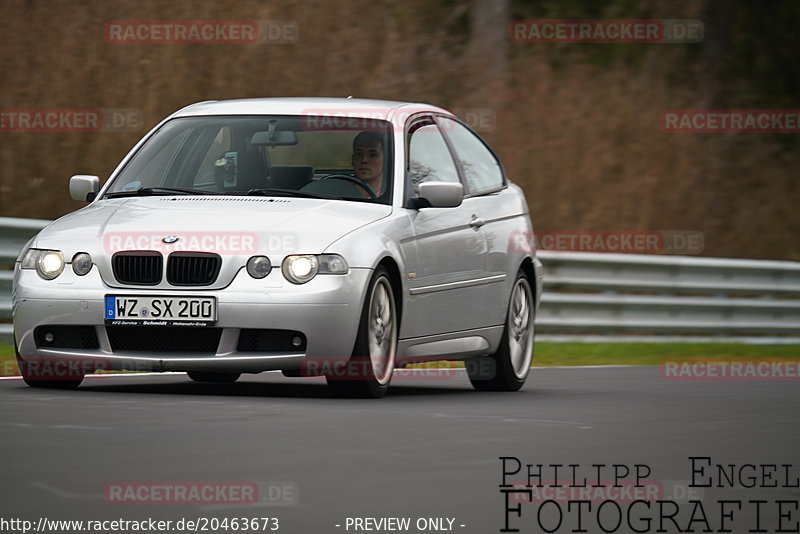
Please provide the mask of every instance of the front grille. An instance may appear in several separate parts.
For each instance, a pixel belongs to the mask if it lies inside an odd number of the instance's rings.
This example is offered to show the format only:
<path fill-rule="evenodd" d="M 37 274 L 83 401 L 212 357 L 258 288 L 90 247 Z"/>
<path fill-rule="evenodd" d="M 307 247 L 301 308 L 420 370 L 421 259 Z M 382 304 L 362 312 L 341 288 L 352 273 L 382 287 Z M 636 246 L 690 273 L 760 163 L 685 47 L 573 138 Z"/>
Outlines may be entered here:
<path fill-rule="evenodd" d="M 37 347 L 42 348 L 60 348 L 83 349 L 99 349 L 99 343 L 94 326 L 72 325 L 44 325 L 36 328 L 34 332 L 34 337 Z"/>
<path fill-rule="evenodd" d="M 167 264 L 167 280 L 171 285 L 180 286 L 203 286 L 212 284 L 217 278 L 221 265 L 221 258 L 219 255 L 210 253 L 173 253 L 168 257 Z"/>
<path fill-rule="evenodd" d="M 167 327 L 128 326 L 107 326 L 106 328 L 112 351 L 175 352 L 216 353 L 222 332 L 222 328 Z"/>
<path fill-rule="evenodd" d="M 135 285 L 156 285 L 160 283 L 162 277 L 163 265 L 163 258 L 161 254 L 157 252 L 148 252 L 124 252 L 116 253 L 112 259 L 112 266 L 115 278 L 120 284 Z"/>
<path fill-rule="evenodd" d="M 287 352 L 305 351 L 306 345 L 306 338 L 302 333 L 295 331 L 271 329 L 241 329 L 237 346 L 237 350 L 241 352 L 270 352 L 274 351 Z M 300 345 L 293 345 L 292 340 L 296 338 L 300 340 Z"/>

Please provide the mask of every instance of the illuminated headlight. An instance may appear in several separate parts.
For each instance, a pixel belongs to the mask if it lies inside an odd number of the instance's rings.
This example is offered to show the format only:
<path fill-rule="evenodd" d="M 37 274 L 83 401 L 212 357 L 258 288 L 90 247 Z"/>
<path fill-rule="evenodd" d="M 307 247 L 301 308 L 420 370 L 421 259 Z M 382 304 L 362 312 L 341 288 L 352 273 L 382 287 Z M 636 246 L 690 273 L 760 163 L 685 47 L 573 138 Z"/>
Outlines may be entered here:
<path fill-rule="evenodd" d="M 51 250 L 29 249 L 23 257 L 21 264 L 21 269 L 35 269 L 41 278 L 48 280 L 55 279 L 63 270 L 65 264 L 62 251 Z"/>
<path fill-rule="evenodd" d="M 318 271 L 319 264 L 316 256 L 310 255 L 292 255 L 286 257 L 282 265 L 282 272 L 289 281 L 296 284 L 302 284 L 307 282 L 314 278 Z"/>
<path fill-rule="evenodd" d="M 265 256 L 254 256 L 249 259 L 246 266 L 246 269 L 249 275 L 254 278 L 259 279 L 266 277 L 270 272 L 272 267 L 269 259 Z"/>
<path fill-rule="evenodd" d="M 72 259 L 72 268 L 74 273 L 79 276 L 83 276 L 87 274 L 91 270 L 92 266 L 92 261 L 91 256 L 87 253 L 77 253 Z"/>
<path fill-rule="evenodd" d="M 286 257 L 282 265 L 282 272 L 289 281 L 296 284 L 302 284 L 307 282 L 314 278 L 317 274 L 346 274 L 348 271 L 348 266 L 345 260 L 341 256 L 334 254 L 325 254 L 323 255 L 291 255 Z"/>

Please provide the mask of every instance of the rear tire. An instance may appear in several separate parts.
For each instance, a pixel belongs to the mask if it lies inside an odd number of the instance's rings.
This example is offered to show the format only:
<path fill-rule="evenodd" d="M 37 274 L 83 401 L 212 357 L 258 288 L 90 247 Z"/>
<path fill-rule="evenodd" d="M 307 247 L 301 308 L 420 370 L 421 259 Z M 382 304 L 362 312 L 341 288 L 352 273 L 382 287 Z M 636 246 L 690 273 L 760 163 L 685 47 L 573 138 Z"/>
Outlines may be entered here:
<path fill-rule="evenodd" d="M 25 362 L 20 356 L 17 345 L 16 339 L 14 337 L 14 344 L 16 359 L 22 379 L 29 387 L 40 388 L 69 390 L 78 388 L 85 376 L 81 374 L 61 375 L 53 371 L 58 361 L 66 361 L 64 360 L 51 359 L 44 362 Z"/>
<path fill-rule="evenodd" d="M 520 270 L 512 288 L 502 340 L 497 352 L 491 355 L 468 360 L 465 364 L 470 381 L 475 389 L 481 391 L 518 391 L 526 381 L 531 366 L 535 337 L 534 317 L 535 313 L 535 302 L 530 282 L 524 272 Z"/>
<path fill-rule="evenodd" d="M 327 383 L 334 393 L 341 396 L 375 398 L 384 397 L 389 388 L 395 365 L 398 335 L 398 324 L 397 307 L 390 279 L 387 270 L 379 266 L 373 275 L 368 288 L 362 310 L 356 342 L 350 359 L 341 372 L 326 375 Z"/>
<path fill-rule="evenodd" d="M 235 383 L 240 377 L 242 373 L 224 373 L 191 371 L 193 372 L 186 372 L 191 380 L 198 382 L 221 383 Z"/>

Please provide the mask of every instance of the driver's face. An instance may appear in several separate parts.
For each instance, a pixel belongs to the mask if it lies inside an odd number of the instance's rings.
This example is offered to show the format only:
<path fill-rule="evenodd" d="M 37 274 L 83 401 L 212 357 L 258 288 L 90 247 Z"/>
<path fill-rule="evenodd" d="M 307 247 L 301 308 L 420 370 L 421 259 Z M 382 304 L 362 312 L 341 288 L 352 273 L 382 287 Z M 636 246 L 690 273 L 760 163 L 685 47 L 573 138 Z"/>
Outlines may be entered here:
<path fill-rule="evenodd" d="M 356 144 L 352 156 L 352 166 L 355 172 L 355 176 L 369 184 L 377 192 L 381 187 L 384 158 L 382 147 L 379 141 L 375 140 L 373 141 L 363 141 Z"/>

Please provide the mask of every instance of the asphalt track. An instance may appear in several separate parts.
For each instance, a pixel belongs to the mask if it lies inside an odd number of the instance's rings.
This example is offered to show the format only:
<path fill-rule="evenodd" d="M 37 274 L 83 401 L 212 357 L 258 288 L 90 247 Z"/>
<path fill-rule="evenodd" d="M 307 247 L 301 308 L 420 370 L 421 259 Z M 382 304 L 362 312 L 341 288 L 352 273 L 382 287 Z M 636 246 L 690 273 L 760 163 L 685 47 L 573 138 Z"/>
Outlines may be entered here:
<path fill-rule="evenodd" d="M 797 381 L 677 381 L 664 379 L 658 367 L 610 367 L 602 368 L 535 368 L 521 393 L 477 393 L 461 372 L 442 378 L 397 376 L 389 395 L 380 400 L 334 399 L 321 379 L 287 379 L 276 373 L 245 375 L 236 385 L 195 384 L 182 374 L 129 377 L 89 377 L 76 392 L 30 389 L 19 380 L 0 380 L 0 459 L 0 518 L 101 519 L 279 517 L 280 532 L 303 533 L 355 532 L 346 526 L 347 517 L 410 517 L 413 529 L 417 518 L 454 518 L 453 532 L 494 533 L 504 527 L 504 498 L 500 492 L 501 456 L 517 456 L 523 463 L 576 464 L 589 475 L 592 464 L 646 464 L 669 498 L 675 481 L 690 480 L 689 456 L 711 456 L 714 463 L 789 464 L 798 467 L 800 389 Z M 108 501 L 108 485 L 131 482 L 255 482 L 263 493 L 260 504 L 116 504 Z M 711 505 L 717 499 L 799 499 L 799 488 L 711 489 L 699 497 Z M 523 532 L 540 532 L 531 504 L 513 524 Z M 735 520 L 733 532 L 746 532 L 753 515 L 745 512 Z M 763 513 L 762 524 L 771 528 L 775 513 Z M 269 488 L 284 489 L 268 498 Z M 571 532 L 566 523 L 558 532 Z"/>

